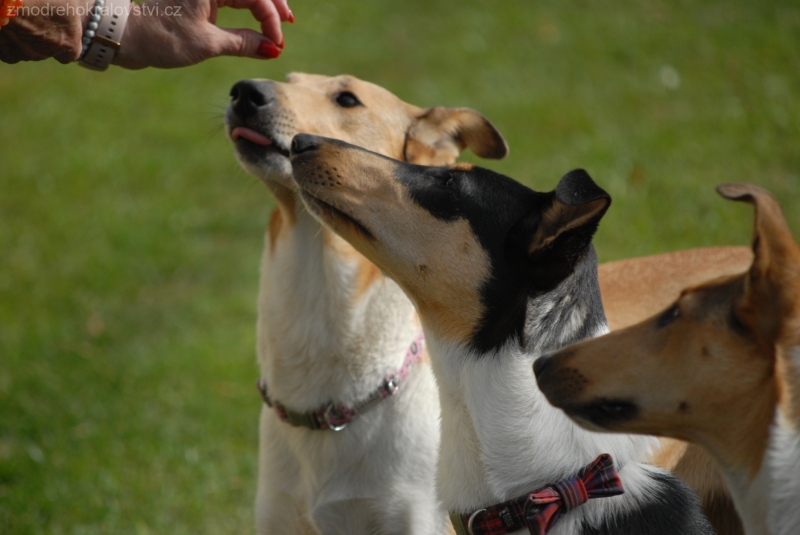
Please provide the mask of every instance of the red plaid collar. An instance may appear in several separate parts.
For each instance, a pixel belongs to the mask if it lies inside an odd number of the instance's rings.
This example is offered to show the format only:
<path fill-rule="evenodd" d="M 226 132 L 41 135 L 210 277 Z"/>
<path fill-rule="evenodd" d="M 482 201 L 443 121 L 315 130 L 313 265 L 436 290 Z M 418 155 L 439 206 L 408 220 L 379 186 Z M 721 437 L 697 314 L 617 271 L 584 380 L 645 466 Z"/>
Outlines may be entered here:
<path fill-rule="evenodd" d="M 279 419 L 297 427 L 305 427 L 315 430 L 327 430 L 340 431 L 345 428 L 350 421 L 358 415 L 368 410 L 384 399 L 391 396 L 396 392 L 414 364 L 419 360 L 425 345 L 424 333 L 420 332 L 408 347 L 403 364 L 399 369 L 387 375 L 381 385 L 362 401 L 351 407 L 331 402 L 310 412 L 296 412 L 269 397 L 266 381 L 262 378 L 257 381 L 256 385 L 265 404 L 274 409 Z"/>
<path fill-rule="evenodd" d="M 457 535 L 502 535 L 527 528 L 531 535 L 546 535 L 562 515 L 594 498 L 609 497 L 619 495 L 624 492 L 621 481 L 615 471 L 612 457 L 608 454 L 602 454 L 590 464 L 582 469 L 578 475 L 558 483 L 546 486 L 514 499 L 466 514 L 451 513 L 450 517 Z"/>

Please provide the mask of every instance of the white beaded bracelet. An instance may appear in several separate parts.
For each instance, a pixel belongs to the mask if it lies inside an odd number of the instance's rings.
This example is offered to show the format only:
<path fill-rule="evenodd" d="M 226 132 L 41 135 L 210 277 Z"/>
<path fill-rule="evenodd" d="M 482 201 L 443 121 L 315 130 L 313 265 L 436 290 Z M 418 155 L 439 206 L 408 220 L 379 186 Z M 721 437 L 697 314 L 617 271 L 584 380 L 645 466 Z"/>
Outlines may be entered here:
<path fill-rule="evenodd" d="M 131 0 L 95 0 L 95 4 L 92 9 L 90 19 L 82 39 L 82 51 L 79 61 L 81 66 L 94 70 L 102 71 L 106 70 L 120 48 L 123 35 L 131 7 Z"/>
<path fill-rule="evenodd" d="M 102 13 L 102 9 L 105 4 L 105 0 L 96 0 L 95 5 L 92 7 L 90 15 L 90 20 L 85 31 L 84 32 L 82 40 L 82 50 L 78 60 L 83 59 L 88 51 L 99 25 Z"/>

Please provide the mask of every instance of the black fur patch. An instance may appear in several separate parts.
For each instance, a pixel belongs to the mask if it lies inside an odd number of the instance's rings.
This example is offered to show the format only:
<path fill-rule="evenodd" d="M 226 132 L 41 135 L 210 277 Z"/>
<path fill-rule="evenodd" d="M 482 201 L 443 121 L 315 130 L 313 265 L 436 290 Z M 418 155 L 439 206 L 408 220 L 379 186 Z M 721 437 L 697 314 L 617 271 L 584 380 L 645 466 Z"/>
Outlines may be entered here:
<path fill-rule="evenodd" d="M 507 239 L 512 228 L 529 213 L 540 213 L 553 203 L 554 193 L 536 192 L 505 176 L 477 167 L 467 171 L 452 169 L 448 167 L 430 168 L 403 165 L 398 167 L 398 178 L 408 188 L 411 198 L 435 217 L 444 221 L 467 220 L 475 237 L 487 253 L 492 265 L 492 275 L 484 283 L 481 297 L 486 311 L 478 330 L 473 336 L 472 343 L 482 354 L 500 346 L 512 336 L 521 336 L 524 327 L 529 278 L 520 260 L 507 254 Z"/>
<path fill-rule="evenodd" d="M 658 490 L 648 503 L 636 510 L 630 511 L 615 517 L 605 519 L 600 527 L 594 527 L 585 523 L 581 528 L 580 535 L 714 535 L 714 530 L 702 511 L 700 500 L 693 490 L 673 475 L 658 471 L 651 476 L 659 483 Z"/>
<path fill-rule="evenodd" d="M 583 405 L 564 407 L 565 411 L 571 416 L 583 419 L 606 429 L 616 423 L 625 422 L 633 419 L 639 414 L 639 408 L 633 401 L 622 399 L 599 398 Z"/>
<path fill-rule="evenodd" d="M 732 331 L 745 338 L 751 339 L 753 336 L 753 334 L 738 317 L 735 310 L 731 309 L 727 317 L 728 321 L 728 324 Z"/>
<path fill-rule="evenodd" d="M 474 235 L 490 258 L 492 271 L 481 289 L 481 299 L 486 311 L 470 343 L 482 354 L 490 352 L 514 337 L 523 342 L 530 301 L 555 290 L 588 260 L 579 278 L 563 288 L 561 293 L 576 298 L 569 305 L 568 310 L 585 298 L 585 312 L 592 320 L 583 333 L 583 338 L 592 335 L 598 321 L 604 322 L 596 272 L 596 256 L 590 242 L 599 220 L 560 235 L 545 250 L 529 253 L 530 239 L 540 222 L 542 213 L 553 205 L 556 199 L 565 205 L 573 206 L 609 196 L 595 185 L 583 169 L 566 174 L 555 191 L 544 193 L 536 192 L 505 176 L 477 167 L 467 170 L 440 167 L 436 168 L 400 164 L 396 170 L 399 181 L 407 187 L 412 199 L 435 217 L 444 221 L 467 220 Z M 563 307 L 557 307 L 559 312 L 566 312 Z"/>

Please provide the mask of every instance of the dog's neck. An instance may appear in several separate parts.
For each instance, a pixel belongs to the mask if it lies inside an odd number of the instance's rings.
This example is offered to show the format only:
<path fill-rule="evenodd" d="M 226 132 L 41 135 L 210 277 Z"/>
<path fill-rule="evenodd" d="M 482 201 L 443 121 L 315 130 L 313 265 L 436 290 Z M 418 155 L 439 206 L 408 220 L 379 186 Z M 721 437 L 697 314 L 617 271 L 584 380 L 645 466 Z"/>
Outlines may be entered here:
<path fill-rule="evenodd" d="M 407 347 L 419 330 L 411 304 L 396 284 L 310 215 L 291 191 L 280 196 L 267 234 L 265 251 L 262 260 L 258 328 L 258 352 L 262 373 L 273 397 L 294 410 L 311 410 L 330 401 L 352 404 L 366 397 L 379 385 L 387 370 L 401 365 Z"/>
<path fill-rule="evenodd" d="M 500 349 L 488 354 L 480 354 L 466 345 L 443 343 L 429 336 L 428 343 L 434 371 L 439 385 L 442 410 L 442 438 L 439 463 L 439 495 L 448 511 L 463 513 L 504 501 L 574 474 L 602 453 L 611 453 L 618 467 L 625 467 L 620 473 L 627 493 L 618 498 L 591 501 L 582 508 L 585 514 L 594 514 L 635 501 L 641 485 L 646 485 L 645 467 L 632 461 L 642 458 L 652 442 L 649 438 L 587 432 L 573 424 L 563 412 L 551 406 L 539 390 L 532 369 L 533 361 L 540 355 L 588 337 L 600 335 L 608 331 L 601 305 L 596 269 L 596 257 L 592 251 L 583 260 L 572 275 L 551 292 L 528 298 L 524 340 L 509 339 Z"/>
<path fill-rule="evenodd" d="M 796 477 L 800 470 L 800 430 L 792 417 L 791 389 L 785 382 L 787 370 L 800 364 L 800 351 L 796 346 L 785 351 L 779 344 L 775 349 L 776 363 L 775 372 L 763 380 L 753 384 L 749 390 L 740 391 L 735 402 L 726 404 L 726 412 L 720 411 L 716 419 L 716 427 L 725 433 L 708 435 L 708 428 L 695 440 L 702 443 L 716 460 L 743 524 L 747 535 L 793 535 L 800 524 L 800 511 L 797 507 L 797 501 L 800 496 L 800 485 Z"/>
<path fill-rule="evenodd" d="M 726 467 L 721 464 L 721 472 L 737 511 L 741 519 L 744 531 L 748 535 L 777 535 L 767 529 L 767 514 L 770 491 L 770 478 L 768 466 L 764 463 L 756 474 L 751 474 L 749 470 Z"/>
<path fill-rule="evenodd" d="M 779 372 L 752 384 L 748 390 L 740 391 L 734 400 L 718 411 L 714 428 L 724 431 L 720 433 L 709 433 L 712 429 L 705 429 L 698 438 L 689 437 L 705 446 L 717 463 L 726 485 L 748 535 L 775 535 L 779 533 L 795 533 L 771 528 L 780 523 L 795 510 L 800 488 L 795 481 L 800 465 L 800 436 L 784 423 L 779 397 L 781 377 Z M 800 519 L 800 512 L 794 518 Z M 792 460 L 792 448 L 795 456 Z"/>
<path fill-rule="evenodd" d="M 731 432 L 709 447 L 720 465 L 723 477 L 748 535 L 793 535 L 800 524 L 800 509 L 796 506 L 800 495 L 800 484 L 797 475 L 800 464 L 800 430 L 793 396 L 795 392 L 787 378 L 800 369 L 800 348 L 794 346 L 787 350 L 777 347 L 775 373 L 768 384 L 756 385 L 753 391 L 740 394 L 746 408 L 731 408 L 732 419 L 719 426 Z M 742 448 L 748 455 L 742 454 Z"/>
<path fill-rule="evenodd" d="M 765 464 L 771 475 L 769 494 L 769 502 L 768 524 L 771 534 L 778 535 L 793 535 L 800 524 L 800 508 L 797 504 L 800 497 L 800 483 L 797 476 L 800 472 L 800 430 L 793 426 L 786 426 L 779 408 L 776 418 L 776 423 L 772 429 L 770 445 Z"/>
<path fill-rule="evenodd" d="M 797 476 L 800 472 L 800 394 L 800 347 L 794 339 L 792 343 L 779 347 L 777 354 L 776 379 L 778 394 L 778 404 L 775 421 L 770 431 L 770 442 L 765 462 L 771 475 L 769 494 L 770 501 L 768 523 L 771 533 L 777 535 L 789 535 L 795 533 L 800 523 L 800 508 L 796 505 L 800 497 L 800 481 Z"/>

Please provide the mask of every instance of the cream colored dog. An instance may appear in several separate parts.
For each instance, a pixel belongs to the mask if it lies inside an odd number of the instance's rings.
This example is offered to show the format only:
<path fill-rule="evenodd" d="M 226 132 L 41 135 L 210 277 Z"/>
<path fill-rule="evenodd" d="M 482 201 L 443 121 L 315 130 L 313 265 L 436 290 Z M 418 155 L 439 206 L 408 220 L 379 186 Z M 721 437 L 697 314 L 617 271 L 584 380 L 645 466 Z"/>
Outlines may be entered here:
<path fill-rule="evenodd" d="M 333 77 L 290 73 L 285 83 L 262 80 L 245 80 L 234 85 L 226 117 L 226 130 L 236 145 L 236 156 L 246 170 L 263 180 L 278 202 L 268 228 L 262 265 L 258 311 L 258 355 L 266 398 L 274 407 L 264 406 L 261 416 L 259 478 L 256 508 L 258 533 L 427 534 L 444 532 L 447 519 L 434 494 L 434 469 L 439 441 L 439 402 L 428 359 L 411 366 L 395 395 L 370 403 L 393 389 L 386 379 L 403 368 L 409 348 L 421 331 L 414 309 L 397 285 L 345 242 L 310 216 L 299 201 L 288 156 L 289 143 L 297 132 L 311 132 L 346 140 L 392 157 L 419 164 L 451 164 L 466 146 L 482 157 L 501 158 L 507 153 L 506 143 L 490 122 L 476 112 L 465 108 L 420 108 L 405 103 L 384 89 L 348 76 Z M 350 423 L 339 432 L 329 429 L 342 424 L 342 412 L 361 407 Z"/>

